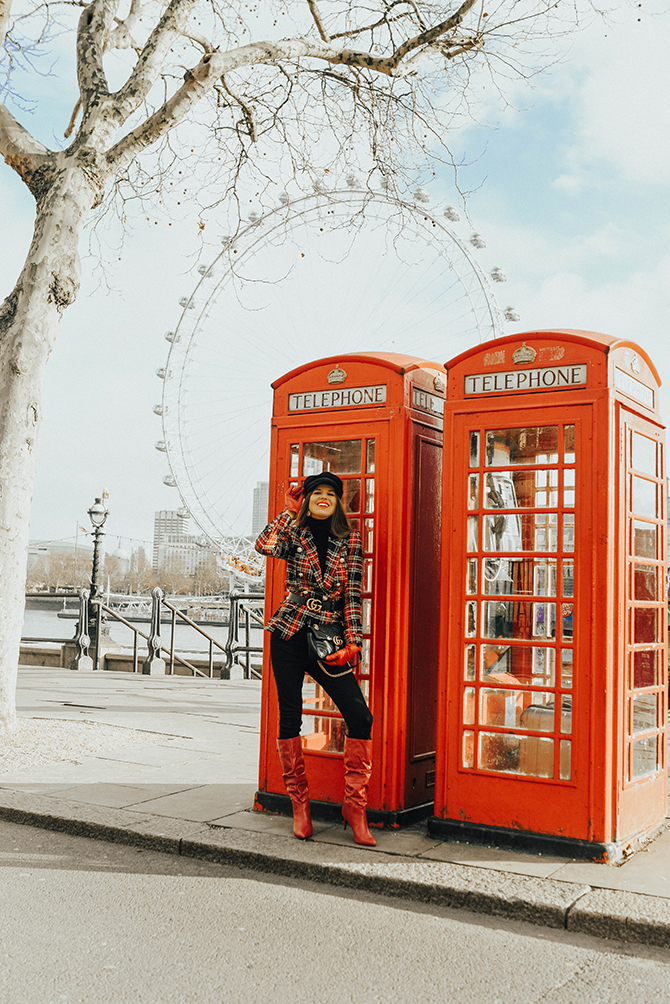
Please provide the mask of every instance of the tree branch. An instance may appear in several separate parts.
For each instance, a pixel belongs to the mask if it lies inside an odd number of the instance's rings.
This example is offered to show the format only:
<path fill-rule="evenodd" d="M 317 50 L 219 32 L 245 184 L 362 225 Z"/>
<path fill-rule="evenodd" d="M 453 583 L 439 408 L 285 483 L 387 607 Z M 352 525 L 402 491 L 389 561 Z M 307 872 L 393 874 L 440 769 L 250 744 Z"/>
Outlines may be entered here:
<path fill-rule="evenodd" d="M 103 65 L 103 54 L 107 45 L 112 23 L 120 0 L 95 0 L 83 11 L 79 20 L 77 39 L 77 75 L 83 110 L 82 119 L 82 128 L 86 127 L 88 119 L 109 96 L 108 84 Z"/>
<path fill-rule="evenodd" d="M 44 188 L 52 178 L 54 154 L 35 139 L 14 117 L 4 104 L 0 103 L 0 152 L 8 166 L 12 168 L 22 179 L 35 197 L 39 199 L 43 193 Z"/>
<path fill-rule="evenodd" d="M 0 0 L 0 45 L 3 43 L 7 29 L 11 12 L 12 0 Z"/>
<path fill-rule="evenodd" d="M 322 40 L 326 42 L 332 41 L 323 24 L 323 22 L 315 0 L 307 0 L 309 8 Z"/>

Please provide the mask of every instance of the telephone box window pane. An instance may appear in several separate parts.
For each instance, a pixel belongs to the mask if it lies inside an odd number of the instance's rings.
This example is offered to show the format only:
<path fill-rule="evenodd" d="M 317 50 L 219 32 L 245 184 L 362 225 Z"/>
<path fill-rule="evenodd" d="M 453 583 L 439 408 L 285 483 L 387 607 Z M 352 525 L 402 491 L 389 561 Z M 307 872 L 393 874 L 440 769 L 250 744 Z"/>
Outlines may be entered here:
<path fill-rule="evenodd" d="M 574 514 L 563 514 L 563 552 L 574 552 L 574 535 L 575 519 Z"/>
<path fill-rule="evenodd" d="M 363 638 L 362 646 L 360 667 L 359 671 L 361 675 L 369 675 L 370 671 L 370 638 Z"/>
<path fill-rule="evenodd" d="M 310 711 L 316 713 L 328 713 L 339 715 L 338 709 L 332 700 L 321 686 L 314 681 L 309 675 L 306 675 L 303 690 L 303 707 L 306 711 Z"/>
<path fill-rule="evenodd" d="M 574 560 L 570 559 L 566 559 L 563 563 L 563 595 L 572 597 L 574 594 Z"/>
<path fill-rule="evenodd" d="M 658 555 L 657 543 L 658 537 L 656 526 L 637 520 L 633 520 L 633 531 L 632 552 L 634 556 L 657 559 Z"/>
<path fill-rule="evenodd" d="M 562 606 L 562 638 L 565 640 L 569 640 L 573 638 L 573 621 L 574 609 L 573 604 L 564 603 Z"/>
<path fill-rule="evenodd" d="M 475 680 L 476 672 L 476 649 L 475 645 L 466 645 L 465 660 L 465 680 Z"/>
<path fill-rule="evenodd" d="M 554 774 L 554 740 L 537 736 L 528 736 L 522 738 L 520 742 L 518 765 L 518 773 L 529 776 L 552 778 Z"/>
<path fill-rule="evenodd" d="M 468 559 L 467 564 L 467 578 L 466 589 L 467 593 L 471 595 L 477 593 L 477 559 Z"/>
<path fill-rule="evenodd" d="M 345 731 L 345 724 L 342 719 L 333 717 L 321 717 L 306 715 L 306 728 L 312 727 L 313 731 L 301 737 L 303 750 L 337 753 L 342 753 L 344 749 Z"/>
<path fill-rule="evenodd" d="M 573 680 L 573 652 L 572 648 L 563 648 L 561 651 L 561 687 L 566 688 L 571 688 Z"/>
<path fill-rule="evenodd" d="M 470 516 L 468 519 L 468 533 L 467 550 L 470 552 L 478 550 L 478 531 L 479 517 L 475 516 Z"/>
<path fill-rule="evenodd" d="M 467 687 L 464 690 L 463 723 L 467 725 L 473 725 L 475 722 L 475 688 Z"/>
<path fill-rule="evenodd" d="M 536 693 L 532 695 L 532 702 L 521 712 L 519 724 L 523 729 L 538 732 L 553 732 L 555 727 L 555 716 L 554 695 Z"/>
<path fill-rule="evenodd" d="M 564 507 L 574 507 L 575 501 L 575 469 L 564 469 Z"/>
<path fill-rule="evenodd" d="M 495 733 L 479 732 L 478 765 L 480 769 L 502 772 L 519 773 L 519 738 L 511 735 Z"/>
<path fill-rule="evenodd" d="M 360 479 L 344 480 L 344 486 L 343 505 L 347 513 L 356 513 L 360 512 L 361 504 L 361 483 Z"/>
<path fill-rule="evenodd" d="M 567 740 L 560 740 L 560 780 L 571 780 L 571 741 Z"/>
<path fill-rule="evenodd" d="M 555 672 L 556 650 L 552 648 L 535 647 L 531 648 L 532 656 L 532 684 L 538 686 L 549 686 L 553 687 L 555 683 Z"/>
<path fill-rule="evenodd" d="M 374 511 L 375 482 L 373 478 L 366 478 L 365 482 L 366 486 L 365 511 L 369 513 Z"/>
<path fill-rule="evenodd" d="M 636 563 L 634 566 L 634 599 L 644 601 L 654 601 L 658 600 L 658 566 L 654 566 Z"/>
<path fill-rule="evenodd" d="M 468 510 L 479 509 L 479 474 L 469 474 Z"/>
<path fill-rule="evenodd" d="M 479 720 L 481 725 L 498 726 L 512 728 L 520 727 L 523 719 L 524 709 L 524 703 L 528 703 L 530 696 L 527 691 L 498 688 L 494 689 L 482 688 L 480 692 L 480 701 Z M 553 724 L 548 729 L 544 731 L 553 731 Z M 551 717 L 553 722 L 553 711 Z"/>
<path fill-rule="evenodd" d="M 376 442 L 375 439 L 370 439 L 366 441 L 366 473 L 375 473 L 375 446 Z"/>
<path fill-rule="evenodd" d="M 479 432 L 470 432 L 470 467 L 479 467 L 479 442 L 480 436 Z"/>
<path fill-rule="evenodd" d="M 514 594 L 520 595 L 556 596 L 557 563 L 555 559 L 535 558 L 488 558 L 483 560 L 483 591 L 490 595 Z"/>
<path fill-rule="evenodd" d="M 370 680 L 367 678 L 361 678 L 358 680 L 361 692 L 368 706 L 370 705 Z"/>
<path fill-rule="evenodd" d="M 632 780 L 654 772 L 657 768 L 658 763 L 657 752 L 657 740 L 655 735 L 633 742 L 632 757 Z"/>
<path fill-rule="evenodd" d="M 486 430 L 486 466 L 522 465 L 558 463 L 558 426 L 497 430 Z"/>
<path fill-rule="evenodd" d="M 632 685 L 633 689 L 638 689 L 650 687 L 657 685 L 657 660 L 658 656 L 656 650 L 650 650 L 646 651 L 635 651 L 633 654 L 633 678 Z"/>
<path fill-rule="evenodd" d="M 492 509 L 541 508 L 550 506 L 555 507 L 558 502 L 558 470 L 521 470 L 519 471 L 504 471 L 486 475 L 485 508 Z"/>
<path fill-rule="evenodd" d="M 362 440 L 337 441 L 318 443 L 303 443 L 303 475 L 307 476 L 328 471 L 338 474 L 352 474 L 361 473 L 361 454 Z"/>
<path fill-rule="evenodd" d="M 474 733 L 470 731 L 464 731 L 463 736 L 462 765 L 465 768 L 474 768 Z"/>
<path fill-rule="evenodd" d="M 299 474 L 299 444 L 292 444 L 290 447 L 290 477 L 297 477 Z"/>
<path fill-rule="evenodd" d="M 371 604 L 372 602 L 370 598 L 366 598 L 362 600 L 362 627 L 363 633 L 368 634 L 371 632 Z"/>
<path fill-rule="evenodd" d="M 511 676 L 512 671 L 511 666 L 512 651 L 511 646 L 495 646 L 487 645 L 482 647 L 482 663 L 481 674 L 482 680 L 493 679 L 499 678 L 501 682 L 506 682 L 506 677 L 510 677 L 509 682 L 517 682 L 515 678 Z"/>
<path fill-rule="evenodd" d="M 474 637 L 476 634 L 476 610 L 477 604 L 473 601 L 469 601 L 466 605 L 466 637 Z"/>
<path fill-rule="evenodd" d="M 572 734 L 572 697 L 569 695 L 563 695 L 561 699 L 561 719 L 560 732 L 564 734 Z"/>
<path fill-rule="evenodd" d="M 369 553 L 373 551 L 374 539 L 374 519 L 364 519 L 364 550 Z"/>
<path fill-rule="evenodd" d="M 373 562 L 371 558 L 365 558 L 363 561 L 363 578 L 362 582 L 363 592 L 372 592 L 372 582 Z"/>
<path fill-rule="evenodd" d="M 657 446 L 654 440 L 633 431 L 632 438 L 632 462 L 631 466 L 636 470 L 649 475 L 653 477 L 657 477 Z"/>
<path fill-rule="evenodd" d="M 649 731 L 657 728 L 658 724 L 657 705 L 657 693 L 641 694 L 632 696 L 632 733 L 636 734 Z"/>
<path fill-rule="evenodd" d="M 654 643 L 658 641 L 658 623 L 657 608 L 635 608 L 633 612 L 634 620 L 634 644 L 643 644 Z"/>
<path fill-rule="evenodd" d="M 564 463 L 575 463 L 575 425 L 566 425 L 564 428 Z"/>
<path fill-rule="evenodd" d="M 657 507 L 657 494 L 656 483 L 634 476 L 632 477 L 632 509 L 637 514 L 652 517 L 658 516 Z"/>
<path fill-rule="evenodd" d="M 522 601 L 486 601 L 482 603 L 483 615 L 482 636 L 486 638 L 555 638 L 556 612 L 556 603 L 533 603 Z"/>
<path fill-rule="evenodd" d="M 511 552 L 528 551 L 551 552 L 557 550 L 557 513 L 552 513 L 525 514 L 504 515 L 500 514 L 484 516 L 484 532 L 483 551 L 488 552 Z"/>

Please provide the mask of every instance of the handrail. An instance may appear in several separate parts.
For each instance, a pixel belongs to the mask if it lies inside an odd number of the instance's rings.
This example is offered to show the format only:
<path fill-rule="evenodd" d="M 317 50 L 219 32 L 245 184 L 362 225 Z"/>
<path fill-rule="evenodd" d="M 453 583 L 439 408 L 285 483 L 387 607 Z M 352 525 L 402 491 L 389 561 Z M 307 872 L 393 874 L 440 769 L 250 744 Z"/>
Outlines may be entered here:
<path fill-rule="evenodd" d="M 257 611 L 258 604 L 264 605 L 264 594 L 254 593 L 240 593 L 230 592 L 230 612 L 228 636 L 225 647 L 227 659 L 225 668 L 230 672 L 235 661 L 243 668 L 245 679 L 253 678 L 262 679 L 262 674 L 256 671 L 251 665 L 249 657 L 253 654 L 262 654 L 263 646 L 251 646 L 250 641 L 250 619 L 263 627 L 264 621 Z M 239 641 L 240 613 L 244 616 L 244 631 L 246 644 L 241 645 Z M 256 607 L 248 605 L 245 601 L 255 601 Z M 238 657 L 242 654 L 246 654 L 247 658 L 244 662 Z"/>

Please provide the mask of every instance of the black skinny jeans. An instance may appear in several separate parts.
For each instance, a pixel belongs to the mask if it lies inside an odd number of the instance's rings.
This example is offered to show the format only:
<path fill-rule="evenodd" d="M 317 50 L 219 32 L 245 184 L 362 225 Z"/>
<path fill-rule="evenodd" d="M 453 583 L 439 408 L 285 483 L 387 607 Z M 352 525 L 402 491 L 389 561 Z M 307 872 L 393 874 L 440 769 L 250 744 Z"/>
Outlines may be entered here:
<path fill-rule="evenodd" d="M 289 639 L 283 639 L 277 631 L 272 631 L 270 645 L 272 666 L 278 693 L 280 714 L 279 739 L 289 739 L 300 735 L 302 720 L 302 690 L 305 673 L 309 674 L 334 702 L 345 721 L 350 738 L 366 740 L 370 739 L 373 719 L 354 674 L 350 672 L 340 677 L 332 678 L 322 671 L 317 662 L 309 658 L 307 646 L 307 628 L 303 627 Z M 332 672 L 339 672 L 343 667 L 334 666 Z"/>

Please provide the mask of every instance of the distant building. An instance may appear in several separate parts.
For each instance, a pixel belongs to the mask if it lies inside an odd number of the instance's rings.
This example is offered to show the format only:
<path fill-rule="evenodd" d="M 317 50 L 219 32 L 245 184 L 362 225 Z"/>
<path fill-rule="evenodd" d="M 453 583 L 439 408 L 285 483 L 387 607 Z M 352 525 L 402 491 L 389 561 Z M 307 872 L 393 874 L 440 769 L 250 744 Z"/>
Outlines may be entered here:
<path fill-rule="evenodd" d="M 258 482 L 253 493 L 253 501 L 252 524 L 251 536 L 254 540 L 264 528 L 267 524 L 268 520 L 269 494 L 269 482 Z"/>
<path fill-rule="evenodd" d="M 163 510 L 155 512 L 153 544 L 153 559 L 152 564 L 155 572 L 159 571 L 159 550 L 162 545 L 167 543 L 168 539 L 176 541 L 188 537 L 187 532 L 189 528 L 189 515 L 182 510 Z"/>

